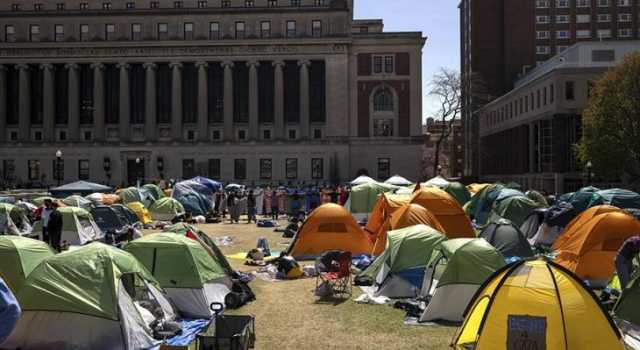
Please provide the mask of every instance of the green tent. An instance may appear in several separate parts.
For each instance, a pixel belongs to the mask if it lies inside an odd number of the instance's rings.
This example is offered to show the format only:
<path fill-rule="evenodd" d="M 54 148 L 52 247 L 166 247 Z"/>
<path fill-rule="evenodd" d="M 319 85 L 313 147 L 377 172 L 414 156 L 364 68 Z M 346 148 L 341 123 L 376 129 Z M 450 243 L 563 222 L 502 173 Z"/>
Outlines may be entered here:
<path fill-rule="evenodd" d="M 420 319 L 421 322 L 440 320 L 459 322 L 463 320 L 463 315 L 466 307 L 482 284 L 499 269 L 506 265 L 503 255 L 484 239 L 468 239 L 464 238 L 444 241 L 436 248 L 427 266 L 421 295 L 425 297 L 431 296 L 430 301 Z"/>
<path fill-rule="evenodd" d="M 22 287 L 25 280 L 41 261 L 54 255 L 54 253 L 48 245 L 44 242 L 24 237 L 16 236 L 0 236 L 0 276 L 8 285 L 15 295 Z"/>
<path fill-rule="evenodd" d="M 620 297 L 614 308 L 613 312 L 616 317 L 629 322 L 635 325 L 640 325 L 640 277 L 636 277 L 626 288 L 624 288 Z M 619 279 L 618 284 L 619 286 Z"/>
<path fill-rule="evenodd" d="M 39 207 L 44 205 L 45 200 L 47 200 L 56 201 L 56 199 L 52 197 L 48 196 L 44 196 L 40 197 L 37 197 L 31 200 L 31 203 Z"/>
<path fill-rule="evenodd" d="M 482 225 L 486 222 L 492 210 L 494 201 L 497 199 L 501 192 L 505 187 L 500 184 L 494 184 L 486 187 L 472 197 L 469 202 L 466 203 L 463 208 L 466 214 L 473 220 Z"/>
<path fill-rule="evenodd" d="M 158 186 L 154 184 L 144 184 L 143 188 L 153 199 L 154 200 L 158 200 L 166 197 L 164 191 Z"/>
<path fill-rule="evenodd" d="M 62 207 L 57 209 L 62 214 L 63 224 L 61 242 L 65 242 L 71 245 L 81 245 L 104 238 L 104 234 L 99 228 L 93 219 L 92 215 L 87 211 L 83 209 L 75 207 Z M 38 221 L 34 226 L 34 232 L 41 234 L 42 230 L 42 221 Z"/>
<path fill-rule="evenodd" d="M 549 206 L 548 202 L 544 196 L 539 192 L 534 190 L 530 190 L 525 193 L 526 197 L 527 197 L 537 203 L 542 207 L 547 207 Z"/>
<path fill-rule="evenodd" d="M 534 254 L 529 243 L 518 227 L 514 226 L 509 220 L 501 219 L 487 225 L 482 231 L 478 237 L 483 238 L 499 251 L 506 257 L 518 257 L 525 258 L 532 257 Z"/>
<path fill-rule="evenodd" d="M 512 222 L 515 226 L 520 227 L 533 211 L 543 207 L 540 204 L 524 196 L 513 196 L 495 202 L 494 206 L 489 222 L 498 220 L 502 218 L 506 219 Z"/>
<path fill-rule="evenodd" d="M 6 203 L 0 203 L 0 235 L 6 234 L 9 235 L 17 235 L 21 236 L 30 234 L 32 231 L 32 227 L 27 217 L 24 209 L 14 205 Z"/>
<path fill-rule="evenodd" d="M 67 197 L 62 200 L 62 203 L 68 206 L 80 208 L 87 210 L 91 210 L 92 204 L 91 200 L 90 200 L 78 195 L 73 195 L 68 197 Z"/>
<path fill-rule="evenodd" d="M 375 281 L 377 288 L 376 295 L 394 298 L 403 298 L 416 297 L 420 291 L 424 278 L 425 269 L 428 257 L 432 255 L 433 249 L 440 243 L 446 240 L 446 236 L 431 227 L 422 224 L 388 232 L 386 249 L 384 251 L 361 275 Z"/>
<path fill-rule="evenodd" d="M 153 220 L 158 221 L 172 221 L 177 217 L 185 214 L 185 210 L 183 206 L 180 202 L 173 198 L 169 197 L 164 197 L 153 202 L 149 207 L 149 212 Z"/>
<path fill-rule="evenodd" d="M 207 318 L 211 317 L 209 305 L 215 302 L 224 303 L 225 297 L 230 291 L 231 281 L 225 270 L 207 251 L 202 244 L 197 241 L 175 233 L 160 233 L 146 236 L 133 241 L 126 245 L 125 250 L 137 258 L 151 273 L 165 290 L 170 299 L 182 315 L 191 318 Z"/>
<path fill-rule="evenodd" d="M 471 199 L 471 195 L 467 188 L 462 184 L 458 182 L 451 182 L 443 189 L 457 200 L 462 207 Z"/>
<path fill-rule="evenodd" d="M 367 183 L 353 187 L 349 198 L 350 204 L 350 209 L 351 213 L 371 213 L 377 201 L 380 194 L 393 191 L 400 189 L 400 187 L 388 184 L 373 182 L 375 183 Z"/>
<path fill-rule="evenodd" d="M 224 255 L 213 240 L 205 233 L 203 231 L 192 225 L 184 223 L 179 223 L 163 227 L 163 232 L 170 232 L 182 235 L 187 235 L 190 233 L 204 245 L 209 252 L 225 271 L 228 275 L 232 275 L 234 272 L 228 261 Z"/>
<path fill-rule="evenodd" d="M 146 208 L 150 205 L 153 200 L 153 195 L 143 188 L 139 189 L 135 187 L 130 187 L 123 190 L 119 195 L 122 200 L 122 203 L 126 205 L 132 203 L 138 202 L 143 204 Z"/>
<path fill-rule="evenodd" d="M 8 348 L 41 349 L 56 349 L 63 343 L 65 349 L 146 349 L 157 345 L 148 326 L 156 317 L 139 303 L 143 301 L 162 311 L 163 319 L 175 320 L 175 313 L 169 301 L 163 296 L 156 280 L 134 256 L 122 250 L 100 243 L 93 243 L 45 259 L 32 271 L 17 295 L 23 312 L 21 319 L 8 340 L 2 345 Z"/>
<path fill-rule="evenodd" d="M 592 195 L 589 207 L 600 205 L 609 205 L 624 209 L 640 209 L 640 194 L 635 192 L 623 189 L 614 188 L 614 189 L 601 190 Z"/>

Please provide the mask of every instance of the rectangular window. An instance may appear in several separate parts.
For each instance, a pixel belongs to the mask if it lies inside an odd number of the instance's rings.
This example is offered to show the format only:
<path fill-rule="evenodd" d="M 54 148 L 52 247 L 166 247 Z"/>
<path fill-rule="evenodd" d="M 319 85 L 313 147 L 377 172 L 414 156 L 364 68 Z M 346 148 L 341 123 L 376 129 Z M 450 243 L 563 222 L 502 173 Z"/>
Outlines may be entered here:
<path fill-rule="evenodd" d="M 378 158 L 377 167 L 377 177 L 381 179 L 385 179 L 390 177 L 390 158 Z"/>
<path fill-rule="evenodd" d="M 548 31 L 537 31 L 536 34 L 536 38 L 539 39 L 549 39 L 550 37 L 550 32 Z"/>
<path fill-rule="evenodd" d="M 271 22 L 269 21 L 262 21 L 261 24 L 261 37 L 264 38 L 270 38 L 271 36 Z"/>
<path fill-rule="evenodd" d="M 38 25 L 30 25 L 30 41 L 33 42 L 38 42 L 40 38 L 40 26 Z"/>
<path fill-rule="evenodd" d="M 21 8 L 20 4 L 12 4 L 11 8 L 13 12 L 14 11 L 20 11 Z"/>
<path fill-rule="evenodd" d="M 374 137 L 393 137 L 393 129 L 394 123 L 393 119 L 375 118 L 373 122 L 373 131 Z"/>
<path fill-rule="evenodd" d="M 131 25 L 131 38 L 132 40 L 137 41 L 142 40 L 142 25 L 138 23 L 135 23 Z"/>
<path fill-rule="evenodd" d="M 157 1 L 151 1 L 150 3 L 150 7 L 151 9 L 155 9 L 159 8 L 159 2 Z"/>
<path fill-rule="evenodd" d="M 56 25 L 54 26 L 55 36 L 55 40 L 56 42 L 60 42 L 64 41 L 64 26 L 62 25 Z"/>
<path fill-rule="evenodd" d="M 550 86 L 550 103 L 554 103 L 555 97 L 555 86 L 556 85 L 552 84 Z"/>
<path fill-rule="evenodd" d="M 221 163 L 220 159 L 209 159 L 208 162 L 208 174 L 209 178 L 217 180 L 221 178 Z"/>
<path fill-rule="evenodd" d="M 575 100 L 575 83 L 572 81 L 568 81 L 566 82 L 565 83 L 565 99 L 571 101 Z"/>
<path fill-rule="evenodd" d="M 127 2 L 126 5 L 126 9 L 135 9 L 135 2 Z"/>
<path fill-rule="evenodd" d="M 263 140 L 271 140 L 271 130 L 270 130 L 266 129 L 268 130 L 263 130 Z"/>
<path fill-rule="evenodd" d="M 373 59 L 373 71 L 375 74 L 379 74 L 383 72 L 383 57 L 381 56 L 374 56 Z"/>
<path fill-rule="evenodd" d="M 550 21 L 550 17 L 548 16 L 536 16 L 536 23 L 539 24 L 548 24 Z"/>
<path fill-rule="evenodd" d="M 579 38 L 583 39 L 586 38 L 590 38 L 591 36 L 591 31 L 589 30 L 577 30 L 576 33 L 576 37 Z"/>
<path fill-rule="evenodd" d="M 570 39 L 570 31 L 568 30 L 560 30 L 556 31 L 556 39 Z"/>
<path fill-rule="evenodd" d="M 157 26 L 158 30 L 157 28 L 158 35 L 157 33 L 158 40 L 167 40 L 168 38 L 168 24 L 166 23 L 159 23 Z"/>
<path fill-rule="evenodd" d="M 57 3 L 56 5 L 56 9 L 59 11 L 61 11 L 65 10 L 65 4 L 63 3 Z"/>
<path fill-rule="evenodd" d="M 174 6 L 172 6 L 176 9 L 180 9 L 183 8 L 183 2 L 181 1 L 174 1 Z"/>
<path fill-rule="evenodd" d="M 301 3 L 300 0 L 290 0 L 290 5 L 293 7 L 299 7 Z"/>
<path fill-rule="evenodd" d="M 270 159 L 260 159 L 260 179 L 266 180 L 270 180 L 272 177 L 272 160 Z"/>
<path fill-rule="evenodd" d="M 576 2 L 576 6 L 580 8 L 587 8 L 591 6 L 591 0 L 577 0 Z"/>
<path fill-rule="evenodd" d="M 240 21 L 235 23 L 235 35 L 236 39 L 244 39 L 245 37 L 245 22 Z"/>
<path fill-rule="evenodd" d="M 323 159 L 321 158 L 313 158 L 311 162 L 312 178 L 317 180 L 325 178 L 324 177 L 324 168 Z"/>
<path fill-rule="evenodd" d="M 609 7 L 610 5 L 610 0 L 598 0 L 598 7 Z"/>
<path fill-rule="evenodd" d="M 231 0 L 222 0 L 221 3 L 221 7 L 223 8 L 227 8 L 231 6 L 230 1 Z"/>
<path fill-rule="evenodd" d="M 296 21 L 287 21 L 286 24 L 286 33 L 287 38 L 295 38 L 297 34 Z"/>
<path fill-rule="evenodd" d="M 182 178 L 184 179 L 188 179 L 192 178 L 196 176 L 195 165 L 195 160 L 193 159 L 183 159 L 182 162 Z"/>
<path fill-rule="evenodd" d="M 89 25 L 85 24 L 81 24 L 80 27 L 80 41 L 88 41 L 89 39 Z"/>
<path fill-rule="evenodd" d="M 15 42 L 16 40 L 15 31 L 15 27 L 12 25 L 6 25 L 5 28 L 5 42 Z"/>
<path fill-rule="evenodd" d="M 247 178 L 246 159 L 235 159 L 234 162 L 234 179 L 239 180 L 244 180 Z"/>
<path fill-rule="evenodd" d="M 620 7 L 626 7 L 631 6 L 631 0 L 617 0 L 617 5 Z"/>
<path fill-rule="evenodd" d="M 312 23 L 312 36 L 315 37 L 321 37 L 322 35 L 322 21 L 318 20 L 313 20 Z"/>
<path fill-rule="evenodd" d="M 84 2 L 80 3 L 80 7 L 79 5 L 80 10 L 88 10 L 89 8 L 88 4 L 87 2 Z"/>
<path fill-rule="evenodd" d="M 611 21 L 611 15 L 609 14 L 598 14 L 597 19 L 598 22 L 601 23 L 606 23 Z"/>
<path fill-rule="evenodd" d="M 86 160 L 79 160 L 78 163 L 78 179 L 81 180 L 89 180 L 90 178 L 90 161 L 85 159 Z"/>
<path fill-rule="evenodd" d="M 254 7 L 255 5 L 254 0 L 245 0 L 245 7 L 250 8 Z"/>
<path fill-rule="evenodd" d="M 557 15 L 556 18 L 556 23 L 563 24 L 569 23 L 570 20 L 570 16 L 568 15 Z"/>
<path fill-rule="evenodd" d="M 193 40 L 194 38 L 194 24 L 192 23 L 184 23 L 184 40 Z"/>
<path fill-rule="evenodd" d="M 556 0 L 556 8 L 568 8 L 569 6 L 569 0 Z"/>
<path fill-rule="evenodd" d="M 549 0 L 536 0 L 536 8 L 548 8 L 549 6 Z"/>
<path fill-rule="evenodd" d="M 40 175 L 41 171 L 40 162 L 39 160 L 28 160 L 28 179 L 31 181 L 39 181 L 40 179 Z"/>
<path fill-rule="evenodd" d="M 628 38 L 632 36 L 632 29 L 628 28 L 623 28 L 625 29 L 619 29 L 618 32 L 618 36 L 621 38 Z"/>
<path fill-rule="evenodd" d="M 278 1 L 276 0 L 268 0 L 268 7 L 277 7 L 278 5 Z"/>
<path fill-rule="evenodd" d="M 619 14 L 618 15 L 618 22 L 631 22 L 632 20 L 632 14 L 628 13 L 621 13 Z"/>
<path fill-rule="evenodd" d="M 611 38 L 612 36 L 611 30 L 609 29 L 599 29 L 597 32 L 598 38 L 600 39 L 604 39 Z"/>
<path fill-rule="evenodd" d="M 298 175 L 298 159 L 294 158 L 287 158 L 285 164 L 286 178 L 290 180 L 295 179 L 297 179 Z"/>
<path fill-rule="evenodd" d="M 115 25 L 113 24 L 106 24 L 105 27 L 105 40 L 110 41 L 110 40 L 114 40 L 115 36 Z"/>
<path fill-rule="evenodd" d="M 384 59 L 384 70 L 386 74 L 390 74 L 394 72 L 394 56 L 385 56 Z"/>
<path fill-rule="evenodd" d="M 109 2 L 104 2 L 102 5 L 102 9 L 105 10 L 111 10 L 112 8 L 112 4 Z"/>
<path fill-rule="evenodd" d="M 199 2 L 198 0 L 198 8 L 207 8 L 208 6 L 208 5 L 207 1 L 200 0 Z"/>
<path fill-rule="evenodd" d="M 536 49 L 536 53 L 542 55 L 549 54 L 550 52 L 550 47 L 548 46 L 537 46 Z"/>
<path fill-rule="evenodd" d="M 220 39 L 220 26 L 218 22 L 211 22 L 210 25 L 209 32 L 209 36 L 210 40 L 216 40 Z"/>
<path fill-rule="evenodd" d="M 578 14 L 580 15 L 576 15 L 576 22 L 579 23 L 590 23 L 591 19 L 591 15 L 587 14 Z"/>

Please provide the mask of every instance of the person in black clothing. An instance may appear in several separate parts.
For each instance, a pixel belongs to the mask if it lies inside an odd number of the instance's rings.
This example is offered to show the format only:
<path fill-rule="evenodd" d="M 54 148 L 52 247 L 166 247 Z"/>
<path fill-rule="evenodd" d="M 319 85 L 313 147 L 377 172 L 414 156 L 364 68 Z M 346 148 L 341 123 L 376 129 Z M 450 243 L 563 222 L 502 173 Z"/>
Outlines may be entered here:
<path fill-rule="evenodd" d="M 58 209 L 59 205 L 56 201 L 52 205 L 53 210 L 50 214 L 49 221 L 47 229 L 49 235 L 51 248 L 52 247 L 55 251 L 60 252 L 61 250 L 61 246 L 60 244 L 63 224 L 63 220 L 62 215 Z"/>
<path fill-rule="evenodd" d="M 256 199 L 253 190 L 251 190 L 248 195 L 247 202 L 248 220 L 248 224 L 252 222 L 257 222 L 256 213 Z"/>

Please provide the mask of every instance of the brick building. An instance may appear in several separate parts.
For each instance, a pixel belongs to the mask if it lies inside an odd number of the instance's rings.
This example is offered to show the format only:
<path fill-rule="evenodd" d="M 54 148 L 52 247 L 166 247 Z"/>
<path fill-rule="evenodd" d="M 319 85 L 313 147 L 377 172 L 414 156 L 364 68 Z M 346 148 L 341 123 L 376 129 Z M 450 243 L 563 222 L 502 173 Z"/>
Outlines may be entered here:
<path fill-rule="evenodd" d="M 640 20 L 640 0 L 462 0 L 459 4 L 461 24 L 461 71 L 463 75 L 463 119 L 465 139 L 465 175 L 477 177 L 480 164 L 478 122 L 475 112 L 485 103 L 510 91 L 517 80 L 529 71 L 577 42 L 588 41 L 630 40 L 640 38 L 639 26 Z"/>
<path fill-rule="evenodd" d="M 195 175 L 236 182 L 314 182 L 351 180 L 360 170 L 383 179 L 395 173 L 414 178 L 420 172 L 421 150 L 422 85 L 421 62 L 425 39 L 420 32 L 384 32 L 382 20 L 354 20 L 352 0 L 33 0 L 0 1 L 0 162 L 2 181 L 46 184 L 84 179 L 115 184 L 132 182 L 139 178 L 188 178 Z M 55 157 L 57 149 L 62 152 L 61 163 Z"/>
<path fill-rule="evenodd" d="M 425 127 L 425 142 L 423 152 L 423 167 L 422 178 L 427 180 L 439 175 L 449 178 L 461 178 L 464 173 L 464 140 L 461 119 L 454 120 L 448 137 L 443 140 L 440 149 L 439 165 L 441 166 L 440 174 L 434 173 L 436 144 L 440 139 L 445 131 L 445 124 L 441 121 L 437 121 L 432 118 L 428 118 Z"/>

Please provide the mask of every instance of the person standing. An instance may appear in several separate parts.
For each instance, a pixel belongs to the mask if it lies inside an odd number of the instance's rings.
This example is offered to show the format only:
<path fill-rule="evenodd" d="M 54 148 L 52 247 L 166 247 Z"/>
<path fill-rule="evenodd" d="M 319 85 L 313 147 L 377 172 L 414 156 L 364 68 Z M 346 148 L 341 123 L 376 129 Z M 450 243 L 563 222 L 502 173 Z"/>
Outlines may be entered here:
<path fill-rule="evenodd" d="M 53 203 L 51 199 L 46 199 L 44 202 L 44 207 L 42 208 L 40 216 L 42 221 L 42 240 L 46 243 L 51 245 L 48 228 L 49 223 L 50 215 L 53 209 L 52 210 L 52 205 Z"/>
<path fill-rule="evenodd" d="M 56 201 L 52 205 L 52 210 L 49 217 L 48 228 L 49 237 L 50 241 L 50 245 L 55 251 L 60 252 L 61 250 L 61 239 L 63 224 L 63 220 L 62 215 L 58 209 L 59 205 Z"/>
<path fill-rule="evenodd" d="M 620 282 L 621 288 L 624 290 L 631 281 L 634 269 L 633 259 L 640 254 L 640 236 L 633 236 L 625 241 L 619 250 L 615 260 L 616 271 Z"/>
<path fill-rule="evenodd" d="M 232 223 L 237 222 L 236 217 L 236 213 L 238 210 L 237 200 L 235 192 L 231 192 L 227 197 L 227 206 L 230 216 L 230 223 Z"/>
<path fill-rule="evenodd" d="M 253 222 L 257 222 L 256 217 L 256 198 L 253 190 L 250 190 L 248 195 L 247 202 L 247 206 L 248 222 L 246 223 L 250 224 L 253 220 Z"/>

